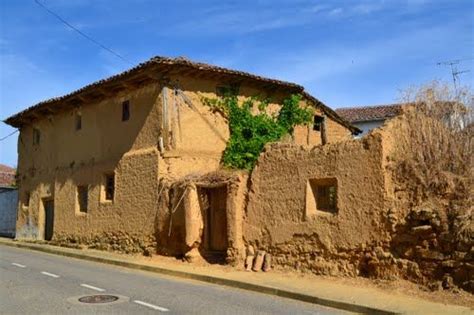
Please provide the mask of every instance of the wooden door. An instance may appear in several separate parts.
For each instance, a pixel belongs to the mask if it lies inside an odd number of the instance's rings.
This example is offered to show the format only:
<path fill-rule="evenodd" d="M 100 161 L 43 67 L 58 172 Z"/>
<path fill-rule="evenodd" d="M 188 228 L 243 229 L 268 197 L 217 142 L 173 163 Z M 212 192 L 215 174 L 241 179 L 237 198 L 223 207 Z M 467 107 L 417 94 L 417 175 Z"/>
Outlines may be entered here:
<path fill-rule="evenodd" d="M 228 246 L 227 223 L 227 209 L 226 205 L 227 201 L 227 186 L 222 186 L 224 187 L 220 187 L 209 189 L 209 209 L 208 213 L 209 243 L 209 249 L 215 251 L 226 251 Z"/>
<path fill-rule="evenodd" d="M 45 214 L 45 223 L 44 227 L 45 227 L 44 235 L 44 239 L 47 240 L 51 240 L 53 236 L 54 216 L 54 201 L 52 200 L 44 200 L 43 202 Z"/>

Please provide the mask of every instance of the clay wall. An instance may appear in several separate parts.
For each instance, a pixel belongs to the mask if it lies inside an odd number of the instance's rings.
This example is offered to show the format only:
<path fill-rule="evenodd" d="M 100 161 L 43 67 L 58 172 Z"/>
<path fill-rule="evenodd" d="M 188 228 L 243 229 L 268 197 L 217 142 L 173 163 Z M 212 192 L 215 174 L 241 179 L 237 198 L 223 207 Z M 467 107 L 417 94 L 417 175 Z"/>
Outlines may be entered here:
<path fill-rule="evenodd" d="M 359 262 L 348 259 L 338 259 L 335 263 L 329 261 L 344 255 L 348 258 L 351 251 L 357 251 L 369 244 L 383 243 L 386 239 L 384 197 L 384 171 L 382 167 L 382 144 L 380 135 L 362 139 L 308 148 L 291 144 L 275 144 L 268 146 L 260 158 L 252 174 L 247 211 L 244 223 L 244 238 L 246 243 L 269 252 L 274 256 L 275 263 L 280 266 L 327 274 L 346 274 L 355 275 L 359 273 Z M 315 208 L 314 195 L 310 183 L 318 180 L 335 183 L 337 192 L 335 212 L 321 211 Z"/>
<path fill-rule="evenodd" d="M 156 123 L 160 114 L 158 105 L 160 90 L 158 85 L 148 85 L 131 92 L 124 92 L 101 102 L 88 104 L 67 112 L 59 113 L 49 118 L 37 121 L 34 125 L 22 128 L 18 145 L 20 186 L 19 213 L 17 224 L 18 238 L 44 239 L 45 216 L 44 201 L 50 199 L 54 200 L 54 240 L 68 239 L 73 242 L 93 243 L 98 239 L 108 242 L 122 232 L 121 238 L 147 239 L 152 243 L 154 227 L 152 219 L 156 210 L 156 202 L 159 152 L 156 147 L 160 127 Z M 105 174 L 115 174 L 115 195 L 113 201 L 104 201 L 102 196 L 105 184 Z M 88 187 L 87 213 L 78 211 L 78 196 L 77 189 L 79 185 Z M 122 122 L 122 102 L 126 100 L 130 101 L 130 119 Z M 76 130 L 75 119 L 77 110 L 82 114 L 82 129 Z M 33 144 L 33 127 L 40 130 L 40 144 Z M 96 246 L 107 246 L 102 243 Z"/>

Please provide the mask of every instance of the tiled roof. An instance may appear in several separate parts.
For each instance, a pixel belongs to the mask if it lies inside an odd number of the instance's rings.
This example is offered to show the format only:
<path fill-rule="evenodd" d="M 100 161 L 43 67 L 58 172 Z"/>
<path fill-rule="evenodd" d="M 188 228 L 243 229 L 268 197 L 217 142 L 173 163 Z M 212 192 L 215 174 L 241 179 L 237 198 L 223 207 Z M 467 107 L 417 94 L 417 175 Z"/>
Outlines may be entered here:
<path fill-rule="evenodd" d="M 391 104 L 389 105 L 381 105 L 371 106 L 355 107 L 339 108 L 334 111 L 343 118 L 351 123 L 379 120 L 384 120 L 389 118 L 394 117 L 400 114 L 402 109 L 402 104 Z"/>
<path fill-rule="evenodd" d="M 0 164 L 0 187 L 10 186 L 14 184 L 15 182 L 15 174 L 16 170 L 15 169 L 2 164 Z"/>
<path fill-rule="evenodd" d="M 62 103 L 73 99 L 84 93 L 92 93 L 97 89 L 105 88 L 109 85 L 124 81 L 148 69 L 155 69 L 158 73 L 162 72 L 179 71 L 183 73 L 205 73 L 214 74 L 219 76 L 230 77 L 241 80 L 246 80 L 285 90 L 291 93 L 300 93 L 310 100 L 315 106 L 320 108 L 330 117 L 346 127 L 354 133 L 360 132 L 360 130 L 349 123 L 336 114 L 333 110 L 306 92 L 302 86 L 294 83 L 263 77 L 246 72 L 229 69 L 204 63 L 191 61 L 183 57 L 173 58 L 157 56 L 121 73 L 85 86 L 68 94 L 62 96 L 49 99 L 36 104 L 6 119 L 6 123 L 18 128 L 22 125 L 25 118 L 39 112 L 47 111 L 53 107 L 59 109 Z"/>

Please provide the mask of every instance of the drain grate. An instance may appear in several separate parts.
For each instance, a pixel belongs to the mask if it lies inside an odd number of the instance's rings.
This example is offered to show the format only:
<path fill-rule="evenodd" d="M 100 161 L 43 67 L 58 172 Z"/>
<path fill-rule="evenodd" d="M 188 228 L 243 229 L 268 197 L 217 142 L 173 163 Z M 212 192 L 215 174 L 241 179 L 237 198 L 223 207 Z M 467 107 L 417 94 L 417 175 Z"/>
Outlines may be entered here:
<path fill-rule="evenodd" d="M 93 295 L 89 296 L 84 296 L 79 298 L 78 301 L 82 303 L 96 304 L 101 303 L 110 303 L 118 300 L 119 298 L 118 296 L 108 295 Z"/>

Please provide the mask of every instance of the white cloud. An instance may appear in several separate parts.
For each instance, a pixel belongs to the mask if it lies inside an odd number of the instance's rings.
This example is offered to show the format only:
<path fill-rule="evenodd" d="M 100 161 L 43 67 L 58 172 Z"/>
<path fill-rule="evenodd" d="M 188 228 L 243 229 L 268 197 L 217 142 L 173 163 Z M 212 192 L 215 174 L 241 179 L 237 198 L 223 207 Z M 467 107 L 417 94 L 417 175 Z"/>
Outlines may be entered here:
<path fill-rule="evenodd" d="M 402 59 L 406 62 L 413 60 L 418 60 L 435 64 L 435 59 L 431 62 L 426 60 L 426 56 L 430 56 L 432 52 L 444 49 L 446 43 L 435 40 L 448 36 L 453 30 L 453 25 L 444 25 L 434 28 L 417 29 L 410 33 L 406 33 L 390 38 L 377 39 L 370 42 L 360 43 L 356 46 L 353 44 L 349 46 L 342 42 L 330 47 L 313 46 L 303 50 L 296 54 L 273 54 L 272 57 L 260 60 L 259 64 L 255 70 L 259 73 L 305 85 L 310 85 L 315 82 L 323 80 L 330 80 L 348 74 L 354 75 L 375 67 L 382 69 L 387 66 L 389 69 L 397 59 Z"/>
<path fill-rule="evenodd" d="M 335 9 L 331 9 L 328 14 L 331 16 L 335 16 L 340 15 L 343 11 L 343 9 L 341 8 L 333 8 Z"/>

